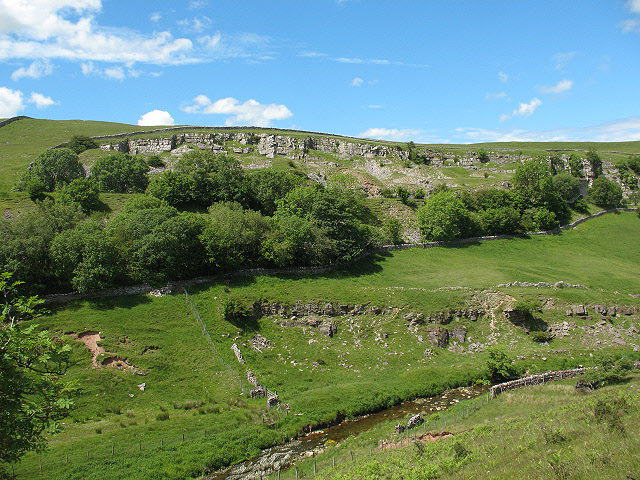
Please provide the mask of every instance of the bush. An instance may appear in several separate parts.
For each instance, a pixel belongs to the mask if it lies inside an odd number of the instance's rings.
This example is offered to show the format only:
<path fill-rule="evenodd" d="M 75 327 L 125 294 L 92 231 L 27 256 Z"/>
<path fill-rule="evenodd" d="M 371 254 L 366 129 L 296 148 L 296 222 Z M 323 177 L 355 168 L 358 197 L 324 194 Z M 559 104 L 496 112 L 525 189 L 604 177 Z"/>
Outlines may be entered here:
<path fill-rule="evenodd" d="M 48 150 L 37 157 L 20 181 L 17 186 L 20 190 L 26 188 L 27 183 L 33 179 L 38 179 L 45 185 L 45 191 L 52 191 L 57 187 L 65 185 L 75 179 L 84 177 L 85 173 L 76 153 L 72 150 L 67 148 L 60 148 Z"/>
<path fill-rule="evenodd" d="M 397 197 L 403 204 L 407 204 L 408 200 L 409 200 L 410 194 L 409 190 L 405 187 L 401 186 L 398 186 L 395 192 Z"/>
<path fill-rule="evenodd" d="M 497 347 L 489 348 L 488 355 L 488 359 L 486 365 L 487 372 L 486 375 L 489 380 L 494 383 L 499 383 L 518 378 L 521 373 L 519 368 L 516 367 L 508 356 L 505 351 Z"/>
<path fill-rule="evenodd" d="M 622 201 L 622 189 L 619 184 L 610 180 L 603 176 L 600 176 L 594 180 L 588 196 L 589 200 L 593 203 L 605 209 L 616 208 L 620 206 Z"/>
<path fill-rule="evenodd" d="M 253 319 L 254 315 L 253 306 L 244 301 L 236 299 L 230 298 L 223 303 L 222 312 L 223 319 L 235 324 L 235 323 Z"/>
<path fill-rule="evenodd" d="M 68 148 L 72 149 L 77 155 L 89 149 L 93 149 L 98 148 L 97 142 L 91 138 L 87 136 L 82 135 L 73 136 L 68 143 Z"/>
<path fill-rule="evenodd" d="M 553 336 L 550 332 L 544 331 L 532 331 L 530 334 L 533 341 L 539 343 L 546 343 L 550 342 L 553 338 Z"/>
<path fill-rule="evenodd" d="M 595 178 L 602 176 L 602 161 L 600 157 L 597 152 L 593 149 L 589 149 L 586 155 L 586 158 L 589 163 L 591 167 L 592 173 Z"/>
<path fill-rule="evenodd" d="M 149 157 L 146 160 L 147 165 L 152 168 L 161 168 L 165 166 L 164 162 L 159 155 L 153 155 Z"/>
<path fill-rule="evenodd" d="M 45 185 L 41 178 L 34 177 L 29 179 L 26 183 L 26 190 L 29 196 L 32 201 L 41 200 L 45 197 L 46 186 Z"/>
<path fill-rule="evenodd" d="M 403 240 L 402 235 L 404 230 L 402 224 L 399 219 L 395 218 L 388 218 L 385 222 L 383 228 L 386 238 L 386 240 L 392 244 L 402 244 Z"/>
<path fill-rule="evenodd" d="M 393 190 L 392 190 L 388 188 L 384 188 L 380 190 L 380 194 L 385 198 L 394 198 L 395 195 Z"/>
<path fill-rule="evenodd" d="M 145 162 L 140 158 L 132 156 L 128 154 L 116 153 L 98 159 L 91 169 L 91 174 L 95 179 L 101 192 L 123 193 L 140 193 L 144 192 L 148 184 L 148 179 L 146 175 L 149 168 Z"/>
<path fill-rule="evenodd" d="M 570 203 L 575 201 L 580 195 L 580 180 L 568 173 L 562 172 L 552 177 L 553 184 L 559 194 L 565 201 Z"/>
<path fill-rule="evenodd" d="M 572 154 L 569 160 L 569 168 L 571 175 L 578 178 L 584 178 L 583 162 L 580 158 Z"/>
<path fill-rule="evenodd" d="M 60 200 L 67 203 L 74 202 L 79 204 L 85 213 L 96 210 L 100 207 L 99 190 L 97 185 L 93 178 L 79 178 L 74 180 L 63 188 L 61 192 Z"/>
<path fill-rule="evenodd" d="M 423 188 L 419 188 L 414 191 L 414 198 L 419 199 L 424 199 L 426 195 L 426 193 L 424 189 Z"/>
<path fill-rule="evenodd" d="M 576 384 L 576 388 L 581 389 L 588 389 L 593 390 L 604 386 L 623 382 L 627 377 L 632 368 L 632 363 L 626 357 L 617 357 L 611 354 L 606 354 L 600 353 L 596 358 L 596 363 L 597 369 L 586 372 Z"/>
<path fill-rule="evenodd" d="M 426 241 L 448 241 L 460 238 L 471 236 L 475 229 L 475 225 L 469 212 L 462 201 L 452 191 L 443 191 L 431 195 L 422 207 L 418 211 L 418 220 L 423 239 Z"/>
<path fill-rule="evenodd" d="M 490 158 L 488 152 L 487 153 L 484 149 L 480 149 L 477 154 L 477 156 L 478 160 L 482 163 L 486 163 L 490 161 Z"/>

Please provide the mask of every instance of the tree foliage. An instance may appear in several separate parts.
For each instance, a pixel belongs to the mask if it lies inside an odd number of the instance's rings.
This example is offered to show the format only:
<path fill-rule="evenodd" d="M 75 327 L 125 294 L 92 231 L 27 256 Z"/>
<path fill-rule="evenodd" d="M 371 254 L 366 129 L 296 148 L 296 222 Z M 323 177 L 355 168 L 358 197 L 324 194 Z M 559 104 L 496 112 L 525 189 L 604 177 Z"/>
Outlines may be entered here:
<path fill-rule="evenodd" d="M 88 213 L 99 209 L 100 205 L 99 194 L 99 189 L 97 184 L 93 178 L 78 178 L 62 188 L 60 195 L 60 201 L 64 203 L 78 203 L 84 212 Z"/>
<path fill-rule="evenodd" d="M 0 328 L 0 478 L 9 477 L 5 465 L 17 462 L 26 452 L 46 448 L 45 434 L 60 431 L 59 421 L 67 416 L 73 405 L 72 396 L 75 390 L 72 384 L 62 382 L 60 378 L 69 363 L 70 347 L 59 340 L 51 338 L 46 331 L 39 331 L 34 323 L 25 325 L 25 321 L 37 315 L 37 306 L 43 302 L 36 297 L 23 298 L 17 293 L 21 282 L 13 281 L 11 273 L 0 273 L 0 290 L 3 306 Z"/>
<path fill-rule="evenodd" d="M 89 136 L 81 135 L 74 135 L 68 143 L 68 148 L 72 150 L 77 154 L 79 154 L 87 150 L 92 149 L 98 148 L 98 143 Z"/>
<path fill-rule="evenodd" d="M 515 365 L 514 365 L 512 360 L 502 348 L 493 347 L 488 350 L 488 357 L 486 365 L 487 377 L 492 383 L 499 383 L 515 379 L 521 374 L 521 370 Z"/>
<path fill-rule="evenodd" d="M 620 207 L 622 200 L 622 189 L 619 184 L 608 179 L 604 176 L 600 176 L 594 180 L 592 186 L 589 190 L 588 198 L 595 204 L 606 209 Z"/>
<path fill-rule="evenodd" d="M 44 186 L 46 191 L 52 191 L 59 187 L 67 184 L 77 178 L 81 178 L 85 176 L 84 168 L 80 162 L 77 155 L 73 150 L 66 148 L 60 148 L 58 149 L 51 149 L 44 152 L 37 157 L 27 170 L 18 184 L 18 189 L 25 189 L 29 182 L 38 179 Z"/>
<path fill-rule="evenodd" d="M 418 221 L 422 236 L 427 241 L 447 241 L 470 236 L 474 233 L 474 223 L 470 213 L 460 198 L 453 191 L 443 191 L 432 195 L 426 200 L 425 205 L 418 210 Z"/>
<path fill-rule="evenodd" d="M 121 193 L 137 193 L 144 192 L 148 184 L 148 179 L 146 175 L 149 168 L 147 164 L 140 158 L 122 153 L 115 153 L 110 155 L 99 158 L 91 168 L 91 174 L 98 184 L 100 191 L 104 192 Z"/>

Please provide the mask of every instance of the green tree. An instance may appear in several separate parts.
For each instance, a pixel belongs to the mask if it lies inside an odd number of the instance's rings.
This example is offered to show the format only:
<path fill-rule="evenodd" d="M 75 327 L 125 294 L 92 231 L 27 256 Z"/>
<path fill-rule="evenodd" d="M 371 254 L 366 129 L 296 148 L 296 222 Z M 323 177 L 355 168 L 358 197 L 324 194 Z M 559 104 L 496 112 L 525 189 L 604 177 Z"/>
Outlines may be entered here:
<path fill-rule="evenodd" d="M 153 176 L 147 189 L 148 194 L 164 201 L 168 204 L 178 208 L 188 206 L 193 200 L 193 181 L 185 174 L 172 171 L 166 171 L 161 174 Z"/>
<path fill-rule="evenodd" d="M 603 172 L 602 167 L 602 161 L 598 153 L 593 149 L 589 149 L 586 155 L 586 158 L 589 163 L 591 167 L 592 174 L 594 178 L 601 176 Z"/>
<path fill-rule="evenodd" d="M 106 235 L 102 223 L 98 221 L 84 221 L 72 229 L 63 231 L 56 236 L 51 243 L 50 252 L 54 272 L 57 278 L 81 292 L 103 289 L 114 285 L 122 279 L 124 270 L 123 261 L 119 254 L 119 250 L 113 240 Z"/>
<path fill-rule="evenodd" d="M 588 198 L 593 203 L 603 208 L 607 209 L 619 207 L 621 205 L 623 196 L 622 189 L 619 184 L 608 179 L 604 176 L 600 176 L 593 181 L 592 186 L 589 190 Z"/>
<path fill-rule="evenodd" d="M 521 370 L 514 365 L 512 360 L 502 348 L 497 347 L 493 347 L 488 350 L 488 357 L 486 365 L 487 377 L 492 383 L 498 383 L 508 381 L 516 378 L 521 374 Z"/>
<path fill-rule="evenodd" d="M 477 153 L 477 157 L 480 162 L 482 163 L 486 163 L 490 161 L 490 157 L 487 151 L 483 149 L 480 149 Z"/>
<path fill-rule="evenodd" d="M 423 206 L 418 209 L 418 220 L 423 239 L 426 241 L 448 241 L 460 238 L 464 238 L 472 235 L 475 231 L 474 223 L 470 213 L 460 198 L 459 199 L 453 191 L 443 191 L 433 194 L 428 198 Z"/>
<path fill-rule="evenodd" d="M 184 175 L 188 180 L 192 203 L 207 207 L 216 202 L 223 202 L 228 201 L 240 203 L 248 207 L 245 174 L 238 160 L 232 157 L 216 154 L 210 151 L 194 150 L 182 156 L 175 165 L 175 170 L 178 175 Z"/>
<path fill-rule="evenodd" d="M 264 215 L 272 216 L 275 212 L 277 208 L 277 202 L 289 192 L 304 183 L 304 178 L 298 175 L 287 172 L 280 172 L 268 169 L 261 169 L 248 175 L 247 179 L 249 199 L 249 204 L 252 209 L 261 211 Z"/>
<path fill-rule="evenodd" d="M 30 180 L 35 179 L 40 180 L 44 185 L 46 191 L 52 191 L 56 188 L 68 184 L 74 179 L 84 177 L 85 173 L 76 153 L 70 149 L 65 148 L 47 150 L 38 156 L 25 173 L 18 184 L 18 189 L 24 189 Z"/>
<path fill-rule="evenodd" d="M 564 201 L 571 203 L 578 199 L 580 195 L 580 180 L 573 176 L 565 172 L 562 172 L 552 177 L 553 185 Z"/>
<path fill-rule="evenodd" d="M 402 235 L 404 230 L 402 224 L 399 219 L 395 218 L 389 218 L 384 222 L 383 227 L 384 233 L 386 238 L 384 239 L 393 244 L 403 244 L 403 239 Z"/>
<path fill-rule="evenodd" d="M 571 153 L 569 160 L 569 168 L 571 175 L 577 178 L 584 178 L 584 172 L 583 168 L 584 168 L 582 159 Z"/>
<path fill-rule="evenodd" d="M 27 282 L 32 289 L 41 291 L 46 290 L 51 290 L 57 281 L 51 263 L 49 252 L 51 242 L 57 234 L 65 230 L 72 228 L 85 217 L 79 205 L 75 204 L 62 204 L 47 200 L 37 203 L 35 208 L 24 213 L 13 219 L 0 219 L 0 271 L 9 271 L 14 272 L 16 279 Z"/>
<path fill-rule="evenodd" d="M 99 209 L 100 205 L 99 190 L 98 186 L 93 178 L 80 178 L 74 180 L 70 183 L 62 188 L 60 195 L 60 201 L 68 203 L 78 203 L 86 214 Z"/>
<path fill-rule="evenodd" d="M 552 173 L 554 176 L 564 172 L 564 163 L 560 155 L 555 154 L 550 157 L 550 166 Z"/>
<path fill-rule="evenodd" d="M 243 209 L 240 204 L 224 202 L 214 204 L 210 207 L 200 239 L 204 247 L 209 263 L 220 269 L 235 269 L 243 267 L 258 266 L 263 262 L 262 249 L 262 244 L 271 229 L 270 219 L 262 216 L 259 212 Z"/>
<path fill-rule="evenodd" d="M 97 142 L 90 137 L 83 135 L 77 135 L 72 137 L 67 146 L 77 154 L 79 154 L 89 149 L 93 149 L 98 148 Z"/>
<path fill-rule="evenodd" d="M 483 233 L 489 235 L 498 235 L 520 233 L 522 230 L 521 221 L 521 217 L 519 213 L 515 208 L 508 206 L 491 208 L 478 212 L 478 217 Z"/>
<path fill-rule="evenodd" d="M 2 297 L 2 321 L 0 325 L 0 478 L 9 478 L 7 466 L 18 461 L 29 451 L 45 449 L 46 445 L 45 433 L 54 433 L 61 430 L 59 421 L 66 417 L 73 406 L 72 398 L 76 388 L 71 384 L 61 381 L 60 376 L 64 373 L 69 362 L 70 346 L 50 337 L 47 331 L 38 331 L 36 325 L 26 321 L 37 316 L 37 306 L 43 302 L 36 297 L 22 297 L 17 292 L 22 282 L 13 281 L 11 273 L 0 273 L 0 293 Z"/>
<path fill-rule="evenodd" d="M 99 158 L 94 164 L 91 169 L 91 175 L 96 181 L 101 192 L 124 193 L 139 193 L 144 192 L 148 184 L 148 179 L 146 175 L 149 168 L 143 159 L 126 154 L 120 153 L 116 153 Z"/>

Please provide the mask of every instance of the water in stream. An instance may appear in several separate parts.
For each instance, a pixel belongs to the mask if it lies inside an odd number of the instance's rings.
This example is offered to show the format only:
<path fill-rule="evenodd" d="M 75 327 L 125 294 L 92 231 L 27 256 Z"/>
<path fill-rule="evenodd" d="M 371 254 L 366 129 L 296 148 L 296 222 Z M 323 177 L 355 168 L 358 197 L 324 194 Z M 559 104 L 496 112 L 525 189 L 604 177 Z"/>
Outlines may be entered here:
<path fill-rule="evenodd" d="M 402 403 L 387 409 L 351 420 L 346 420 L 339 424 L 320 430 L 312 432 L 305 436 L 288 443 L 265 450 L 258 456 L 222 471 L 207 476 L 205 480 L 243 480 L 258 479 L 266 476 L 278 470 L 283 470 L 289 467 L 298 459 L 309 455 L 313 452 L 321 451 L 329 440 L 337 443 L 351 436 L 356 436 L 371 429 L 379 423 L 399 419 L 404 420 L 407 416 L 419 413 L 425 416 L 444 410 L 450 406 L 464 400 L 476 397 L 487 391 L 487 387 L 479 386 L 474 386 L 449 390 L 438 396 L 418 399 Z"/>

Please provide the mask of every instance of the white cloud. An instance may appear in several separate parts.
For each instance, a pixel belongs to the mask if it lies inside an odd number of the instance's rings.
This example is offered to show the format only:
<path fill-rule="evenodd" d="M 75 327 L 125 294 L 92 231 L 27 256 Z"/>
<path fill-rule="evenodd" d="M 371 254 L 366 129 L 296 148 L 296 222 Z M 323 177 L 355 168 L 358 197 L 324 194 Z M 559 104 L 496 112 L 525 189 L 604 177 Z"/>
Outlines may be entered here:
<path fill-rule="evenodd" d="M 528 131 L 519 129 L 508 131 L 499 131 L 470 127 L 457 128 L 453 139 L 467 143 L 493 142 L 546 141 L 594 141 L 601 142 L 640 141 L 640 117 L 631 117 L 626 119 L 617 120 L 599 125 L 582 128 L 570 128 L 542 131 Z"/>
<path fill-rule="evenodd" d="M 398 129 L 376 128 L 371 128 L 357 135 L 360 137 L 398 141 L 403 141 L 418 137 L 423 133 L 421 130 L 411 129 Z"/>
<path fill-rule="evenodd" d="M 15 91 L 5 87 L 0 87 L 0 118 L 4 118 L 16 116 L 19 111 L 25 109 L 22 92 L 18 90 Z"/>
<path fill-rule="evenodd" d="M 163 16 L 159 13 L 161 12 L 153 12 L 149 17 L 151 21 L 155 23 L 159 21 L 162 17 Z"/>
<path fill-rule="evenodd" d="M 626 33 L 636 31 L 640 31 L 640 19 L 634 18 L 630 18 L 632 19 L 627 19 L 621 22 L 621 26 L 623 33 Z"/>
<path fill-rule="evenodd" d="M 503 121 L 515 116 L 531 116 L 534 112 L 542 103 L 536 96 L 528 103 L 520 103 L 518 108 L 513 110 L 510 114 L 502 114 L 499 121 Z"/>
<path fill-rule="evenodd" d="M 178 64 L 196 61 L 192 53 L 192 41 L 186 38 L 175 38 L 167 31 L 147 35 L 123 28 L 106 28 L 95 23 L 95 16 L 101 9 L 101 0 L 32 0 L 26 1 L 0 0 L 0 60 L 12 58 L 61 58 L 80 61 L 139 62 L 158 64 Z"/>
<path fill-rule="evenodd" d="M 32 92 L 30 97 L 29 102 L 35 104 L 38 109 L 43 109 L 56 104 L 56 103 L 52 98 L 36 92 Z"/>
<path fill-rule="evenodd" d="M 115 66 L 117 67 L 106 68 L 104 71 L 104 75 L 109 78 L 111 79 L 120 80 L 124 80 L 125 76 L 126 76 L 123 68 L 119 66 Z"/>
<path fill-rule="evenodd" d="M 379 109 L 384 108 L 384 106 L 379 104 L 371 104 L 367 105 L 367 108 L 372 109 Z"/>
<path fill-rule="evenodd" d="M 184 19 L 177 21 L 177 24 L 185 30 L 199 33 L 203 31 L 207 28 L 212 25 L 212 20 L 206 16 L 196 17 L 192 19 Z"/>
<path fill-rule="evenodd" d="M 23 78 L 31 78 L 35 79 L 39 78 L 43 76 L 50 75 L 53 71 L 53 67 L 48 60 L 38 60 L 31 63 L 28 68 L 21 67 L 14 71 L 11 76 L 12 80 L 17 81 Z"/>
<path fill-rule="evenodd" d="M 490 100 L 494 100 L 506 98 L 508 96 L 506 92 L 498 92 L 496 93 L 486 93 L 485 95 L 485 99 Z"/>
<path fill-rule="evenodd" d="M 569 90 L 573 87 L 573 81 L 566 79 L 559 82 L 553 86 L 543 86 L 539 87 L 540 91 L 544 93 L 558 94 L 565 92 Z"/>
<path fill-rule="evenodd" d="M 226 121 L 226 125 L 241 125 L 266 127 L 271 125 L 273 121 L 286 119 L 294 115 L 285 105 L 271 104 L 262 104 L 253 99 L 241 103 L 236 99 L 231 97 L 223 98 L 213 102 L 206 96 L 201 94 L 195 97 L 190 105 L 183 106 L 181 109 L 187 113 L 196 114 L 216 114 L 231 115 Z"/>
<path fill-rule="evenodd" d="M 499 80 L 504 83 L 506 83 L 509 79 L 509 75 L 501 71 L 498 73 Z"/>
<path fill-rule="evenodd" d="M 358 87 L 360 87 L 363 83 L 363 79 L 359 77 L 355 77 L 351 82 L 351 86 Z"/>
<path fill-rule="evenodd" d="M 171 116 L 169 112 L 156 109 L 146 113 L 141 116 L 138 121 L 138 126 L 152 126 L 167 125 L 171 126 L 175 124 L 173 117 Z"/>
<path fill-rule="evenodd" d="M 626 33 L 635 31 L 640 32 L 640 17 L 636 16 L 635 18 L 630 18 L 625 20 L 620 23 L 623 33 Z M 640 15 L 640 0 L 629 0 L 626 4 L 627 8 L 633 14 Z"/>
<path fill-rule="evenodd" d="M 208 2 L 205 0 L 192 0 L 191 2 L 190 0 L 188 7 L 190 10 L 194 10 L 199 9 L 207 5 Z"/>
<path fill-rule="evenodd" d="M 555 64 L 555 68 L 560 71 L 564 71 L 567 66 L 575 57 L 578 53 L 574 51 L 568 52 L 560 52 L 553 55 L 552 59 Z"/>

